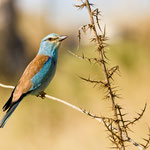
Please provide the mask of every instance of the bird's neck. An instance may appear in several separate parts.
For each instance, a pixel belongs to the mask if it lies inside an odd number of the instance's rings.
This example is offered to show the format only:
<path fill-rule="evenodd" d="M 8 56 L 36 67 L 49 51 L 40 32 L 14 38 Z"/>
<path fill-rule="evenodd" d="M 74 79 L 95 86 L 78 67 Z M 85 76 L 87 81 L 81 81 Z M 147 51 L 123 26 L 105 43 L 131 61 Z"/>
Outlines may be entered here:
<path fill-rule="evenodd" d="M 41 45 L 39 50 L 38 54 L 42 55 L 49 56 L 54 59 L 57 59 L 58 52 L 58 48 L 60 47 L 55 47 L 54 45 L 50 45 L 49 43 L 49 45 L 47 44 L 45 45 Z"/>

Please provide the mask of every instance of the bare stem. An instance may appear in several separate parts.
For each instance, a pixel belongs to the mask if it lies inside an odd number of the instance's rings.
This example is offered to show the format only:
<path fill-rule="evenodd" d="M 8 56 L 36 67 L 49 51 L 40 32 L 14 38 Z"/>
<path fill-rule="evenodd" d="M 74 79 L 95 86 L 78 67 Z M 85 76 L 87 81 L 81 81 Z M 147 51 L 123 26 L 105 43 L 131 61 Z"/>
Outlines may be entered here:
<path fill-rule="evenodd" d="M 102 121 L 102 119 L 97 117 L 94 117 L 95 115 L 91 113 L 86 112 L 85 110 L 78 107 L 72 104 L 67 102 L 64 100 L 51 96 L 46 94 L 45 97 L 52 100 L 59 102 L 68 106 L 75 110 L 77 110 L 79 112 L 86 114 L 91 117 L 95 119 L 96 120 L 101 123 Z M 14 89 L 14 86 L 8 85 L 7 85 L 0 83 L 0 87 L 11 89 Z"/>

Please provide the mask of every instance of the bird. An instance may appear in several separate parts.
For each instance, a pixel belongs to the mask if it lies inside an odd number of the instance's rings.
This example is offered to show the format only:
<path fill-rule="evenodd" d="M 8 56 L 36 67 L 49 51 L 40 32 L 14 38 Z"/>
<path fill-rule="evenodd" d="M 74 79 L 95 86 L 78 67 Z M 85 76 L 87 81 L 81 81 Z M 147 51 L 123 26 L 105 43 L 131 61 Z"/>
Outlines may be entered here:
<path fill-rule="evenodd" d="M 55 73 L 57 64 L 58 51 L 62 41 L 66 39 L 67 37 L 68 36 L 64 35 L 61 36 L 55 33 L 52 33 L 48 35 L 41 40 L 40 47 L 38 52 L 34 59 L 29 63 L 22 75 L 20 79 L 13 90 L 10 97 L 3 107 L 3 111 L 7 111 L 6 112 L 4 116 L 0 121 L 0 128 L 3 128 L 8 119 L 20 103 L 25 96 L 30 95 L 41 96 L 43 99 L 46 93 L 44 91 L 49 84 L 53 77 Z"/>

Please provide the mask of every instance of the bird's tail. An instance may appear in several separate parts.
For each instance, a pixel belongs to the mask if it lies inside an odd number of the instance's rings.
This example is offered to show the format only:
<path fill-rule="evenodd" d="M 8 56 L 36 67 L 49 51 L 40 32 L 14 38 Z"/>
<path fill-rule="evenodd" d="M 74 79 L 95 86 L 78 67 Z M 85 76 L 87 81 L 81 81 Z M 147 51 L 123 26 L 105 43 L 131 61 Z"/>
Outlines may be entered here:
<path fill-rule="evenodd" d="M 4 116 L 0 121 L 0 128 L 3 128 L 6 122 L 11 115 L 14 111 L 21 101 L 26 95 L 30 93 L 31 92 L 28 92 L 24 94 L 14 103 L 12 103 L 13 94 L 15 89 L 14 89 L 10 97 L 6 103 L 3 107 L 3 111 L 6 111 L 7 110 L 6 114 Z"/>
<path fill-rule="evenodd" d="M 11 107 L 13 96 L 13 94 L 15 90 L 15 87 L 14 90 L 12 92 L 10 97 L 3 107 L 3 109 L 2 107 L 3 111 L 5 111 L 9 108 Z"/>
<path fill-rule="evenodd" d="M 6 122 L 11 115 L 14 111 L 20 102 L 19 100 L 18 102 L 12 105 L 8 110 L 0 122 L 0 128 L 3 128 Z"/>

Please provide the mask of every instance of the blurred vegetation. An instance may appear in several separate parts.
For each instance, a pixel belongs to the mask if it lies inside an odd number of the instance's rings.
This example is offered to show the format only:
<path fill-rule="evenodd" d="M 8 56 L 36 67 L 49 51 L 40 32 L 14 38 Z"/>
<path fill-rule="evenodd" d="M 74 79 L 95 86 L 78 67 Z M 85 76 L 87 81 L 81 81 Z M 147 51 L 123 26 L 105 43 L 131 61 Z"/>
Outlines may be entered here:
<path fill-rule="evenodd" d="M 31 96 L 25 98 L 8 122 L 5 128 L 0 131 L 0 150 L 16 149 L 14 150 L 20 149 L 24 150 L 28 149 L 33 150 L 46 150 L 50 149 L 55 150 L 59 149 L 64 150 L 68 149 L 75 150 L 84 150 L 82 149 L 91 150 L 106 150 L 109 144 L 105 137 L 107 137 L 103 126 L 100 127 L 95 121 L 73 110 L 61 104 L 48 100 L 42 100 L 39 98 Z M 144 106 L 145 101 L 149 101 L 150 94 L 149 90 L 150 80 L 150 72 L 149 68 L 150 62 L 150 51 L 149 47 L 150 33 L 150 19 L 146 18 L 145 20 L 139 20 L 133 24 L 133 27 L 120 25 L 121 30 L 119 36 L 121 39 L 110 44 L 108 53 L 110 61 L 109 64 L 119 64 L 122 77 L 116 76 L 116 82 L 119 86 L 121 95 L 124 99 L 124 101 L 119 100 L 121 104 L 126 107 L 128 112 L 131 112 L 131 117 L 136 116 L 135 112 Z M 37 53 L 40 41 L 43 37 L 51 32 L 64 33 L 59 31 L 53 26 L 47 23 L 43 16 L 28 15 L 18 11 L 14 16 L 16 18 L 10 21 L 10 25 L 0 30 L 0 81 L 3 83 L 15 85 L 25 67 L 28 63 L 35 55 Z M 101 71 L 97 74 L 95 74 L 95 70 L 97 70 L 97 66 L 76 58 L 68 53 L 67 50 L 76 50 L 77 37 L 71 33 L 65 33 L 70 35 L 70 40 L 62 45 L 59 55 L 58 66 L 56 74 L 52 82 L 46 91 L 49 94 L 63 99 L 97 114 L 107 115 L 109 108 L 109 102 L 103 100 L 103 93 L 99 93 L 99 87 L 94 88 L 89 84 L 79 79 L 78 75 L 86 76 L 87 77 L 89 73 L 96 78 L 101 75 Z M 147 114 L 139 125 L 134 128 L 134 131 L 141 137 L 147 133 L 147 125 L 141 124 L 149 121 L 150 108 L 148 104 Z M 1 99 L 0 104 L 1 108 L 7 99 L 8 99 L 11 92 L 10 90 L 1 88 L 0 91 Z M 86 55 L 90 55 L 93 48 L 92 45 L 84 45 L 77 53 L 82 55 L 83 51 Z M 2 117 L 4 113 L 0 112 L 0 117 Z M 10 0 L 11 4 L 14 1 Z"/>
<path fill-rule="evenodd" d="M 21 68 L 25 66 L 26 58 L 27 58 L 24 49 L 24 44 L 22 39 L 19 35 L 16 29 L 16 25 L 17 21 L 16 11 L 14 3 L 14 0 L 8 0 L 6 1 L 1 1 L 0 6 L 0 46 L 0 50 L 1 54 L 0 57 L 0 73 L 7 76 L 11 77 L 15 77 L 16 75 L 16 71 L 17 73 L 20 69 Z M 9 69 L 8 67 L 9 65 Z"/>

